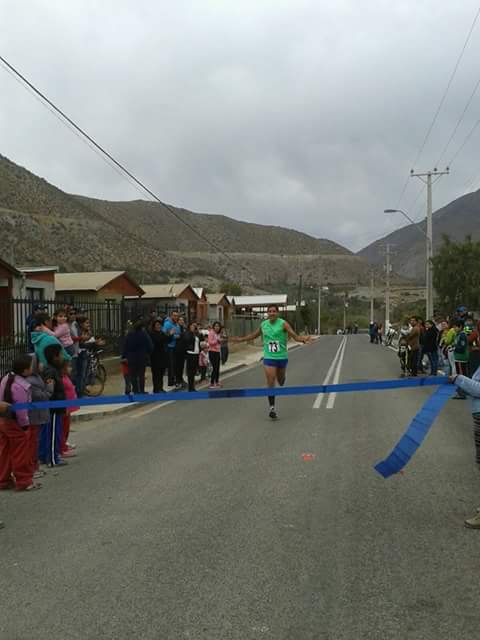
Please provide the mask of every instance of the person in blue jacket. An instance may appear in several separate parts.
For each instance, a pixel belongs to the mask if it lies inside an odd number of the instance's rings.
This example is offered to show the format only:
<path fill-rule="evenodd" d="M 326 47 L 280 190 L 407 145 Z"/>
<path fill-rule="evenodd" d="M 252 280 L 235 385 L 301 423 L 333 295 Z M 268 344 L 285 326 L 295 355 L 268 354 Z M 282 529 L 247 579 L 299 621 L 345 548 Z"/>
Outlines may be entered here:
<path fill-rule="evenodd" d="M 165 320 L 163 324 L 163 332 L 171 337 L 167 345 L 168 361 L 168 385 L 171 387 L 182 383 L 176 377 L 176 366 L 175 349 L 177 342 L 181 336 L 182 332 L 181 327 L 178 321 L 179 319 L 179 314 L 174 311 Z"/>
<path fill-rule="evenodd" d="M 45 357 L 45 350 L 47 346 L 54 344 L 61 346 L 64 360 L 71 360 L 71 356 L 65 350 L 58 339 L 53 333 L 51 329 L 51 320 L 48 314 L 44 314 L 38 316 L 32 326 L 31 340 L 37 359 L 41 366 L 46 367 L 48 363 Z"/>

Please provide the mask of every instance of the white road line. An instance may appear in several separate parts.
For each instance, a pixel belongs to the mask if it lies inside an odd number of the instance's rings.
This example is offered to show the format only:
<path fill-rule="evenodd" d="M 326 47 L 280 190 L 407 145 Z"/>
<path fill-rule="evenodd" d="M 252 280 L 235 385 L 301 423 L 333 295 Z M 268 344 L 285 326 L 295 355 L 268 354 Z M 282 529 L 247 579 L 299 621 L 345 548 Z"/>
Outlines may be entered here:
<path fill-rule="evenodd" d="M 345 340 L 342 346 L 342 350 L 339 356 L 335 373 L 333 381 L 333 384 L 338 384 L 340 378 L 340 374 L 343 362 L 344 356 L 346 350 L 347 338 Z M 337 395 L 335 391 L 329 394 L 326 407 L 328 409 L 333 409 Z"/>
<path fill-rule="evenodd" d="M 338 358 L 343 347 L 346 341 L 346 336 L 343 336 L 342 340 L 325 377 L 322 384 L 324 385 L 328 384 L 335 368 Z M 314 410 L 320 408 L 325 394 L 319 393 L 316 398 L 313 405 Z"/>

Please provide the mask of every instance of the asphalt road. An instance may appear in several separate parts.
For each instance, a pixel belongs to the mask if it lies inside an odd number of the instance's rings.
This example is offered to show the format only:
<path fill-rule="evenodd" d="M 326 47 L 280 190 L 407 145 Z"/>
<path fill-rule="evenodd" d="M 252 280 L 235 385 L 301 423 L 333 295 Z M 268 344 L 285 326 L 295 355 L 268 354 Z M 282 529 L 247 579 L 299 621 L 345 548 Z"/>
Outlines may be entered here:
<path fill-rule="evenodd" d="M 0 493 L 0 515 L 7 525 L 0 533 L 0 640 L 87 639 L 330 640 L 442 639 L 477 638 L 480 634 L 479 590 L 478 585 L 480 532 L 463 529 L 463 520 L 480 502 L 478 473 L 474 464 L 470 417 L 466 403 L 451 402 L 403 476 L 384 481 L 371 467 L 388 452 L 431 390 L 411 390 L 347 394 L 316 402 L 314 395 L 279 399 L 279 421 L 268 421 L 266 399 L 181 402 L 158 408 L 146 407 L 113 420 L 103 419 L 80 425 L 74 436 L 80 454 L 66 467 L 48 475 L 41 491 L 29 494 Z M 366 336 L 349 336 L 338 369 L 331 366 L 343 338 L 329 337 L 291 353 L 288 384 L 323 383 L 328 371 L 342 381 L 395 377 L 399 370 L 394 352 L 368 343 Z M 263 385 L 263 371 L 257 365 L 225 382 L 232 387 Z"/>

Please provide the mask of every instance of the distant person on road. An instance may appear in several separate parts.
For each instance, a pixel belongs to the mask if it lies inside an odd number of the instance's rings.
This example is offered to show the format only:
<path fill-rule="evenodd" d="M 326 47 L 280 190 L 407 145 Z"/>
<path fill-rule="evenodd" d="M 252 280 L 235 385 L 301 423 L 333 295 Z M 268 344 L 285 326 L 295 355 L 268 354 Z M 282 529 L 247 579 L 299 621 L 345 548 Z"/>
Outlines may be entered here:
<path fill-rule="evenodd" d="M 288 363 L 288 337 L 305 344 L 311 342 L 312 338 L 309 336 L 298 336 L 288 322 L 279 317 L 279 309 L 278 305 L 273 304 L 268 306 L 267 313 L 267 318 L 256 331 L 246 336 L 238 338 L 231 338 L 231 341 L 235 343 L 252 341 L 261 336 L 263 340 L 264 357 L 263 362 L 267 385 L 270 388 L 274 388 L 277 383 L 282 387 L 286 381 L 286 371 Z M 269 408 L 269 417 L 273 420 L 277 419 L 277 415 L 275 405 L 275 396 L 268 396 Z"/>
<path fill-rule="evenodd" d="M 221 342 L 221 365 L 223 366 L 227 363 L 229 356 L 229 335 L 227 330 L 225 326 L 223 326 L 220 336 Z"/>
<path fill-rule="evenodd" d="M 377 335 L 377 328 L 378 330 L 376 323 L 372 321 L 372 322 L 369 323 L 369 332 L 370 342 L 372 345 L 375 341 L 376 343 Z"/>
<path fill-rule="evenodd" d="M 186 329 L 185 318 L 181 315 L 178 320 L 178 324 L 180 328 L 180 333 L 176 340 L 174 349 L 175 369 L 175 390 L 180 390 L 185 389 L 187 385 L 184 379 L 184 374 L 186 358 L 185 335 Z"/>
<path fill-rule="evenodd" d="M 377 330 L 377 334 L 378 338 L 376 342 L 378 344 L 382 345 L 383 343 L 383 324 L 380 323 L 378 326 Z"/>

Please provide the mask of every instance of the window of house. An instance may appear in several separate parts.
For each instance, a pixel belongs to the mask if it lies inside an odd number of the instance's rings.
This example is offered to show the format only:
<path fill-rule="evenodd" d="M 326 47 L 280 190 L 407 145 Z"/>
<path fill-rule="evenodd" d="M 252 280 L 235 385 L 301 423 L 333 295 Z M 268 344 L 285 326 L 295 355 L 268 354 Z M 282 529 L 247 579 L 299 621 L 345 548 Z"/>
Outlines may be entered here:
<path fill-rule="evenodd" d="M 31 302 L 36 302 L 43 301 L 44 295 L 44 290 L 41 288 L 37 288 L 27 287 L 26 290 L 26 297 L 27 299 L 33 301 Z"/>

